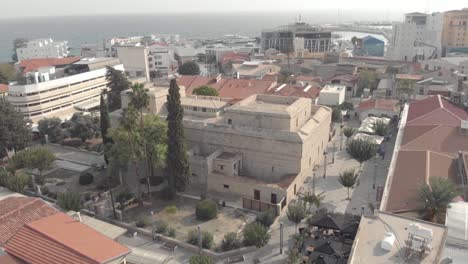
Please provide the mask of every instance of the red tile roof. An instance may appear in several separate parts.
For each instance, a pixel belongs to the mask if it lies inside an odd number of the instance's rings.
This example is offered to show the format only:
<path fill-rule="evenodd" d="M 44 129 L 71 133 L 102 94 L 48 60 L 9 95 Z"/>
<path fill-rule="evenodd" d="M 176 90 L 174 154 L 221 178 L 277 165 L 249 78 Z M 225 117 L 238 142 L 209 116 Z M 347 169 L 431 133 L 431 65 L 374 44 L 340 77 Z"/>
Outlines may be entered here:
<path fill-rule="evenodd" d="M 65 58 L 49 58 L 31 59 L 23 60 L 19 62 L 19 66 L 22 70 L 23 73 L 34 71 L 42 67 L 53 66 L 61 66 L 71 64 L 80 60 L 80 57 L 67 57 Z"/>
<path fill-rule="evenodd" d="M 0 246 L 13 236 L 16 232 L 26 224 L 31 222 L 57 213 L 58 211 L 43 201 L 39 198 L 19 197 L 10 197 L 0 201 Z"/>
<path fill-rule="evenodd" d="M 0 255 L 0 263 L 3 264 L 26 264 L 26 263 L 16 258 L 15 257 L 8 254 L 3 254 L 5 255 Z"/>
<path fill-rule="evenodd" d="M 434 96 L 422 100 L 410 102 L 407 117 L 407 121 L 403 130 L 402 139 L 395 163 L 395 170 L 389 178 L 390 182 L 390 188 L 388 191 L 388 199 L 384 206 L 385 211 L 399 212 L 416 210 L 420 207 L 415 196 L 421 184 L 428 183 L 430 177 L 443 177 L 452 179 L 457 184 L 456 161 L 459 150 L 468 150 L 468 139 L 466 135 L 461 135 L 458 131 L 461 120 L 468 120 L 468 112 L 454 105 L 445 99 L 439 96 Z"/>
<path fill-rule="evenodd" d="M 250 56 L 246 53 L 230 52 L 226 52 L 228 53 L 225 53 L 221 61 L 222 66 L 223 65 L 230 62 L 237 62 L 250 61 Z"/>
<path fill-rule="evenodd" d="M 317 98 L 320 92 L 321 88 L 320 84 L 314 82 L 314 83 L 309 84 L 312 86 L 310 88 L 301 86 L 298 86 L 287 84 L 284 87 L 283 84 L 279 84 L 274 88 L 268 91 L 268 94 L 276 95 L 289 96 L 308 98 L 313 99 Z"/>
<path fill-rule="evenodd" d="M 186 89 L 186 93 L 190 95 L 191 94 L 193 93 L 193 90 L 201 86 L 206 85 L 210 86 L 210 84 L 212 84 L 216 82 L 216 80 L 215 79 L 202 76 L 198 75 L 181 75 L 177 80 L 178 85 L 180 86 L 184 86 Z"/>
<path fill-rule="evenodd" d="M 235 99 L 240 100 L 244 99 L 254 94 L 264 94 L 272 88 L 277 83 L 273 81 L 260 80 L 248 79 L 221 79 L 217 83 L 210 85 L 214 88 L 218 90 L 220 97 L 226 97 Z"/>
<path fill-rule="evenodd" d="M 8 91 L 8 85 L 2 84 L 0 84 L 0 94 L 3 93 L 9 92 Z"/>
<path fill-rule="evenodd" d="M 18 231 L 6 244 L 5 249 L 8 253 L 29 263 L 45 264 L 54 263 L 80 264 L 101 263 L 106 263 L 129 254 L 130 250 L 126 247 L 118 243 L 71 217 L 63 213 L 57 213 L 57 214 L 43 218 L 28 224 Z"/>
<path fill-rule="evenodd" d="M 375 99 L 369 99 L 371 100 L 362 101 L 357 108 L 357 110 L 376 109 L 388 111 L 395 111 L 396 105 L 398 104 L 398 100 Z"/>

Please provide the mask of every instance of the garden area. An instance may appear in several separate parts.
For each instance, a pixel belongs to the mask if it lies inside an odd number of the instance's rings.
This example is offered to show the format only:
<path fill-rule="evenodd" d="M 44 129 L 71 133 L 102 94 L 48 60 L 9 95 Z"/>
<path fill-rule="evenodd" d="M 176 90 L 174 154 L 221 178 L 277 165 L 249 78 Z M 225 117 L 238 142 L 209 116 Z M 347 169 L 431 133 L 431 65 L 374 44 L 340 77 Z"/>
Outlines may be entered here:
<path fill-rule="evenodd" d="M 275 216 L 271 213 L 257 214 L 229 207 L 224 207 L 215 201 L 208 199 L 200 201 L 191 198 L 179 197 L 177 199 L 171 200 L 165 200 L 159 199 L 153 202 L 152 207 L 135 207 L 127 209 L 124 214 L 123 221 L 134 226 L 145 229 L 160 235 L 174 238 L 180 241 L 186 242 L 193 245 L 198 245 L 198 227 L 200 227 L 203 248 L 218 251 L 227 251 L 246 246 L 255 246 L 260 247 L 264 245 L 268 242 L 270 236 L 269 231 L 269 226 L 273 223 Z"/>

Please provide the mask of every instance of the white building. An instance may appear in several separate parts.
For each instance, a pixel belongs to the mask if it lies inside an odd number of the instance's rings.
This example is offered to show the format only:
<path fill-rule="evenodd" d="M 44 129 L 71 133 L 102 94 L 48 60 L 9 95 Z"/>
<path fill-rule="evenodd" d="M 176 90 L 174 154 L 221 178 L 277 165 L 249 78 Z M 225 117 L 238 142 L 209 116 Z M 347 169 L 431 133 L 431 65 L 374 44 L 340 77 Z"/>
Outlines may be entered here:
<path fill-rule="evenodd" d="M 64 120 L 70 118 L 76 112 L 87 111 L 100 105 L 100 100 L 99 96 L 103 90 L 107 89 L 106 70 L 105 66 L 110 66 L 123 71 L 123 66 L 117 59 L 109 58 L 98 58 L 94 59 L 84 59 L 60 68 L 53 66 L 42 67 L 32 72 L 28 72 L 26 76 L 26 83 L 22 84 L 18 83 L 14 83 L 9 85 L 7 100 L 15 106 L 17 110 L 21 112 L 35 123 L 44 118 L 57 117 Z"/>
<path fill-rule="evenodd" d="M 46 58 L 60 58 L 67 57 L 69 53 L 68 41 L 55 41 L 51 38 L 46 39 L 37 39 L 26 42 L 23 46 L 16 49 L 17 57 L 18 61 L 27 59 Z"/>
<path fill-rule="evenodd" d="M 174 73 L 173 72 L 177 67 L 177 62 L 174 58 L 174 52 L 170 48 L 168 44 L 164 43 L 153 43 L 152 45 L 148 46 L 149 52 L 148 56 L 148 60 L 150 75 L 153 78 L 167 76 Z"/>
<path fill-rule="evenodd" d="M 149 82 L 150 78 L 148 58 L 149 52 L 148 47 L 137 45 L 139 46 L 123 46 L 117 47 L 117 56 L 120 61 L 125 67 L 125 71 L 129 78 L 136 79 L 142 79 L 136 81 L 143 82 Z"/>
<path fill-rule="evenodd" d="M 443 17 L 443 13 L 437 13 L 427 14 L 414 12 L 405 15 L 405 22 L 393 24 L 393 31 L 387 52 L 387 55 L 390 59 L 408 61 L 418 61 L 437 58 L 441 56 L 442 43 Z"/>
<path fill-rule="evenodd" d="M 322 105 L 332 106 L 341 104 L 345 101 L 346 91 L 346 87 L 343 85 L 327 85 L 320 91 L 318 99 L 317 104 Z"/>

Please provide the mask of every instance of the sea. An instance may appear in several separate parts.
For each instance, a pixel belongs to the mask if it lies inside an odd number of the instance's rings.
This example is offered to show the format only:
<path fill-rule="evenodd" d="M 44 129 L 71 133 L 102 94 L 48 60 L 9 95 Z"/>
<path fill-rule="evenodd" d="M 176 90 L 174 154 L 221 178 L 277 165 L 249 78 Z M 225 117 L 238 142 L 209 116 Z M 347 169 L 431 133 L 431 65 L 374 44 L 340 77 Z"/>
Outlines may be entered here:
<path fill-rule="evenodd" d="M 170 14 L 134 14 L 50 17 L 0 19 L 0 61 L 8 61 L 13 53 L 13 39 L 18 38 L 26 38 L 30 39 L 51 37 L 56 40 L 68 40 L 71 47 L 71 54 L 79 54 L 80 45 L 86 43 L 95 43 L 109 37 L 124 36 L 133 36 L 157 34 L 177 34 L 187 38 L 205 38 L 220 37 L 227 34 L 235 34 L 252 37 L 260 36 L 262 30 L 299 21 L 316 24 L 338 23 L 357 20 L 381 20 L 382 16 L 378 14 L 361 13 L 357 12 L 347 13 L 332 10 L 326 11 L 267 13 L 224 13 Z"/>

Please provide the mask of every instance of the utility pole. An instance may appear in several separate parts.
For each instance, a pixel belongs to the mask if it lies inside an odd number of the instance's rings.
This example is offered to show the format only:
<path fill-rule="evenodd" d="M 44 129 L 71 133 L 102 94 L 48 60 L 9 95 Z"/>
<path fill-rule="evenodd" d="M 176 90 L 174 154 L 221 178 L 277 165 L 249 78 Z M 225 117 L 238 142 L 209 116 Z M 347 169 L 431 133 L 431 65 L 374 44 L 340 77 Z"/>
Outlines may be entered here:
<path fill-rule="evenodd" d="M 334 164 L 335 160 L 336 147 L 336 143 L 334 141 L 333 145 L 332 160 L 332 164 Z"/>
<path fill-rule="evenodd" d="M 342 123 L 340 126 L 340 151 L 342 150 L 343 142 L 343 129 L 344 125 Z"/>
<path fill-rule="evenodd" d="M 198 234 L 198 255 L 201 255 L 202 242 L 201 231 L 200 225 L 197 226 Z"/>
<path fill-rule="evenodd" d="M 283 224 L 281 221 L 280 226 L 280 254 L 283 254 Z"/>
<path fill-rule="evenodd" d="M 327 166 L 327 153 L 328 152 L 324 151 L 324 172 L 323 176 L 324 180 L 326 178 Z"/>
<path fill-rule="evenodd" d="M 376 183 L 377 171 L 378 166 L 377 161 L 376 159 L 376 163 L 374 164 L 374 168 L 373 183 L 373 189 L 377 188 L 376 187 Z"/>

